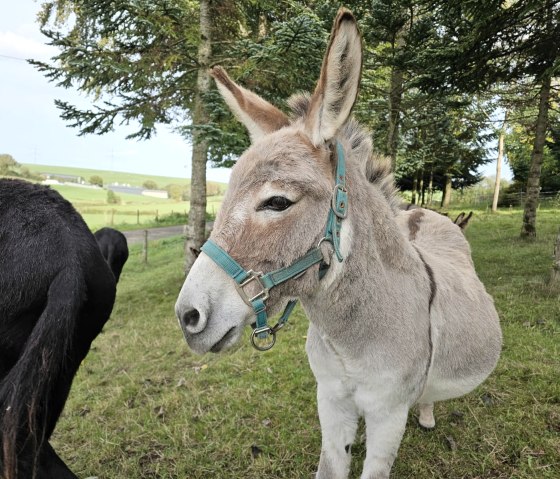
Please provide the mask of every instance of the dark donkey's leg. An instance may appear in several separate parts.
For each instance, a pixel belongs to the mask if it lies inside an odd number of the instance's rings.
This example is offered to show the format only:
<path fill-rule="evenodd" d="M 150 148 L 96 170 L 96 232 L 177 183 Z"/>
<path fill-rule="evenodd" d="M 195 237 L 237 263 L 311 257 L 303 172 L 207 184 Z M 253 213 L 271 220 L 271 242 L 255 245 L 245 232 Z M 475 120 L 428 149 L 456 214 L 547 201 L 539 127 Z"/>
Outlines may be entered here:
<path fill-rule="evenodd" d="M 47 441 L 42 449 L 38 474 L 37 475 L 37 479 L 79 479 L 66 465 L 60 458 L 49 443 Z"/>

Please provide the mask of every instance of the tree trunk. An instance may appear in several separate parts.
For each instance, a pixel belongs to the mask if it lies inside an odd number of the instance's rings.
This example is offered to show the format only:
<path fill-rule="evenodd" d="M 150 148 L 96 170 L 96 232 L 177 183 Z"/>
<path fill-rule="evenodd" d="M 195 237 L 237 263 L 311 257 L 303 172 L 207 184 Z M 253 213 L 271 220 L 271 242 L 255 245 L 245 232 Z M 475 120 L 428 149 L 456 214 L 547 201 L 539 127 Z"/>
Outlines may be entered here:
<path fill-rule="evenodd" d="M 496 167 L 496 176 L 495 180 L 493 200 L 492 207 L 492 212 L 497 212 L 501 178 L 501 173 L 503 157 L 504 149 L 505 132 L 507 115 L 507 111 L 506 111 L 502 125 L 499 135 L 498 152 Z"/>
<path fill-rule="evenodd" d="M 551 272 L 550 283 L 555 285 L 560 284 L 560 229 L 556 238 L 554 250 L 552 271 Z"/>
<path fill-rule="evenodd" d="M 451 174 L 450 173 L 446 173 L 445 178 L 445 182 L 444 189 L 441 206 L 444 208 L 448 208 L 450 203 L 451 198 L 452 182 Z"/>
<path fill-rule="evenodd" d="M 429 196 L 428 205 L 431 206 L 433 199 L 433 166 L 432 164 L 430 172 L 430 176 L 428 188 Z"/>
<path fill-rule="evenodd" d="M 211 21 L 209 0 L 200 0 L 200 42 L 198 50 L 198 62 L 199 66 L 197 80 L 197 89 L 195 97 L 192 118 L 194 128 L 192 133 L 193 145 L 191 180 L 191 190 L 187 240 L 185 250 L 185 273 L 189 271 L 196 258 L 192 248 L 199 249 L 206 239 L 206 169 L 208 146 L 203 134 L 197 127 L 208 122 L 208 116 L 205 110 L 203 97 L 210 87 L 210 77 L 208 73 L 211 54 Z"/>
<path fill-rule="evenodd" d="M 416 173 L 413 179 L 412 189 L 411 196 L 411 203 L 413 204 L 417 204 L 417 176 Z"/>
<path fill-rule="evenodd" d="M 548 124 L 548 114 L 551 85 L 551 74 L 547 73 L 543 78 L 539 96 L 539 109 L 535 127 L 535 136 L 531 158 L 531 164 L 527 182 L 526 197 L 523 218 L 523 223 L 521 233 L 521 237 L 525 237 L 532 238 L 536 237 L 536 218 L 540 187 L 540 178 L 543 160 L 543 155 L 546 137 L 546 132 Z"/>
<path fill-rule="evenodd" d="M 392 171 L 395 171 L 396 167 L 401 107 L 403 91 L 404 75 L 402 70 L 396 66 L 393 66 L 391 72 L 389 99 L 389 122 L 387 134 L 387 141 L 386 150 L 391 159 L 391 165 Z M 404 41 L 403 32 L 398 32 L 394 48 L 397 51 L 404 46 Z"/>
<path fill-rule="evenodd" d="M 425 195 L 424 176 L 424 172 L 423 168 L 419 171 L 418 190 L 420 199 L 419 204 L 422 206 L 426 205 L 425 204 Z"/>

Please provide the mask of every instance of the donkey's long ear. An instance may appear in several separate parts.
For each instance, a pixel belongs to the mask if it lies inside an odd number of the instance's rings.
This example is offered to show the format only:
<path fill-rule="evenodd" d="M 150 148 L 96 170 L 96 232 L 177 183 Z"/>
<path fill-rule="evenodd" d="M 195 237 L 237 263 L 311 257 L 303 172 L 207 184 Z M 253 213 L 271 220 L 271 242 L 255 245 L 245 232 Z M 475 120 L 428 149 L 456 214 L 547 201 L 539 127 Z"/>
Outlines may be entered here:
<path fill-rule="evenodd" d="M 230 79 L 226 72 L 220 67 L 216 66 L 210 72 L 216 83 L 221 94 L 228 105 L 239 121 L 245 125 L 253 141 L 264 135 L 277 130 L 289 124 L 289 119 L 285 114 L 265 100 L 254 93 L 238 85 Z"/>
<path fill-rule="evenodd" d="M 323 62 L 320 77 L 312 97 L 305 128 L 316 146 L 333 138 L 336 132 L 345 122 L 348 118 L 356 98 L 360 79 L 362 58 L 361 39 L 355 18 L 349 10 L 341 8 L 338 13 L 333 25 L 329 44 Z"/>

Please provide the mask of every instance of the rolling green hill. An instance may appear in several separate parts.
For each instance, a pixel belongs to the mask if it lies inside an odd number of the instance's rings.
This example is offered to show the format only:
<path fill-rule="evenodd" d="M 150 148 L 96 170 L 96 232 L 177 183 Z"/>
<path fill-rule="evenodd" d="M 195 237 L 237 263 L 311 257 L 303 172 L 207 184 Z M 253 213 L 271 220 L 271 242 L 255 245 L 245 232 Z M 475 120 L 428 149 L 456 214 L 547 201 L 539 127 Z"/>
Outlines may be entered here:
<path fill-rule="evenodd" d="M 38 173 L 66 174 L 70 175 L 81 176 L 87 180 L 94 175 L 100 176 L 103 180 L 105 185 L 116 182 L 129 184 L 133 186 L 141 186 L 145 181 L 150 180 L 155 181 L 160 189 L 170 184 L 190 185 L 190 179 L 133 173 L 91 169 L 63 166 L 42 165 L 26 163 L 22 165 L 26 167 L 31 171 Z M 221 185 L 225 190 L 225 184 L 214 182 L 207 182 L 210 184 Z"/>
<path fill-rule="evenodd" d="M 186 215 L 190 208 L 190 202 L 121 193 L 117 194 L 118 200 L 116 204 L 109 204 L 106 189 L 97 189 L 83 188 L 78 185 L 67 184 L 50 186 L 72 203 L 91 229 L 97 229 L 104 226 L 111 226 L 121 229 L 127 229 L 159 225 L 162 221 L 168 224 L 183 224 L 186 220 Z M 132 173 L 61 166 L 24 164 L 31 172 L 82 176 L 87 182 L 92 175 L 101 176 L 105 186 L 115 182 L 135 186 L 141 186 L 146 180 L 152 180 L 162 189 L 171 184 L 190 186 L 190 179 Z M 208 182 L 214 191 L 207 199 L 207 211 L 210 216 L 214 216 L 219 208 L 227 185 L 223 183 L 213 182 Z"/>

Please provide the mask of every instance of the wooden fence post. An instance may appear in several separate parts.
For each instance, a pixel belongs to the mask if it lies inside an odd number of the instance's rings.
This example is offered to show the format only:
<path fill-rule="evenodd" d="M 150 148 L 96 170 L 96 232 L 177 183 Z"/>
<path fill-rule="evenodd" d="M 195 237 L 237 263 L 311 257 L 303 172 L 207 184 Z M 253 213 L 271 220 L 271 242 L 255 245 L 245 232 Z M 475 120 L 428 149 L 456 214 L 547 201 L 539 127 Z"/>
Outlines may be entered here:
<path fill-rule="evenodd" d="M 560 284 L 560 228 L 557 236 L 554 249 L 553 261 L 553 265 L 551 273 L 550 282 L 552 284 Z"/>
<path fill-rule="evenodd" d="M 148 261 L 148 230 L 144 230 L 143 250 L 143 262 L 145 265 Z"/>

